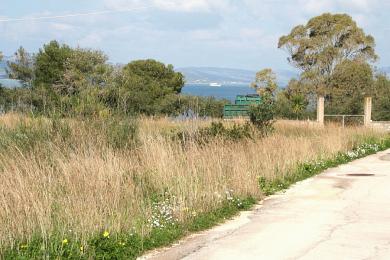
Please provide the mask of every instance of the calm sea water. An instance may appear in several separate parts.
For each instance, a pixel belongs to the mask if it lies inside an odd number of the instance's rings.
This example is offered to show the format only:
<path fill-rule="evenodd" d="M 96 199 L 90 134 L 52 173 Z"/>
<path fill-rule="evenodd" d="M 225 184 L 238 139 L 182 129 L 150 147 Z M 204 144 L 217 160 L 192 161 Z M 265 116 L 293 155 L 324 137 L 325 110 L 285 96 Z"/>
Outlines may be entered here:
<path fill-rule="evenodd" d="M 207 84 L 187 84 L 183 87 L 182 92 L 183 94 L 201 96 L 212 96 L 219 99 L 227 99 L 233 101 L 235 100 L 236 95 L 255 94 L 255 89 L 251 88 L 249 84 L 237 84 L 223 85 L 220 87 L 212 87 Z"/>

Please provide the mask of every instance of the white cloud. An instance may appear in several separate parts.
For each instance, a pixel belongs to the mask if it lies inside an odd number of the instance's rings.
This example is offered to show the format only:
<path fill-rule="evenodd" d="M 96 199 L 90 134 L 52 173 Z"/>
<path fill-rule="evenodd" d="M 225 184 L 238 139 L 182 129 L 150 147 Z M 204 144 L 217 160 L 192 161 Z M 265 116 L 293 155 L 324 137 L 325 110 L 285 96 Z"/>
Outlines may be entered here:
<path fill-rule="evenodd" d="M 231 2 L 227 0 L 142 0 L 103 0 L 107 8 L 114 9 L 122 9 L 142 7 L 156 8 L 157 9 L 170 11 L 191 12 L 196 12 L 194 11 L 203 12 L 208 12 L 217 9 L 223 10 L 229 8 Z"/>
<path fill-rule="evenodd" d="M 88 46 L 89 47 L 94 47 L 99 45 L 99 43 L 101 43 L 103 39 L 102 34 L 97 32 L 93 32 L 85 36 L 81 39 L 79 40 L 79 44 L 84 47 Z"/>
<path fill-rule="evenodd" d="M 67 23 L 52 23 L 50 26 L 53 30 L 58 31 L 62 31 L 62 32 L 66 31 L 70 31 L 74 29 L 75 27 Z"/>
<path fill-rule="evenodd" d="M 214 41 L 219 39 L 219 37 L 218 33 L 214 30 L 196 30 L 189 32 L 189 37 L 191 40 L 200 41 Z"/>
<path fill-rule="evenodd" d="M 376 6 L 377 2 L 376 0 L 349 0 L 345 1 L 341 0 L 337 0 L 338 4 L 341 8 L 345 8 L 354 11 L 364 12 L 368 12 L 370 11 Z"/>
<path fill-rule="evenodd" d="M 317 14 L 325 12 L 323 11 L 328 11 L 333 9 L 335 6 L 335 1 L 323 0 L 299 0 L 298 5 L 296 6 L 300 6 L 307 14 Z"/>

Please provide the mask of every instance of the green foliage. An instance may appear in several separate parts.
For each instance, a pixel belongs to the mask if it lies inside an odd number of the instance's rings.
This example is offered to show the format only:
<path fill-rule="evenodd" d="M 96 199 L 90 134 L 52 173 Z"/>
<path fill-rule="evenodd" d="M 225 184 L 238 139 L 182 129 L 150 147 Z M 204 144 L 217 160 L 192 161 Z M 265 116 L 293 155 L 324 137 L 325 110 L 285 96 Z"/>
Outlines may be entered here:
<path fill-rule="evenodd" d="M 210 212 L 207 212 L 199 214 L 190 221 L 187 225 L 188 225 L 187 229 L 191 232 L 198 232 L 212 227 L 220 223 L 227 218 L 235 215 L 241 210 L 247 210 L 251 208 L 256 202 L 255 198 L 250 197 L 243 199 L 233 197 L 228 200 L 223 202 L 221 206 L 215 210 Z"/>
<path fill-rule="evenodd" d="M 57 89 L 63 95 L 75 95 L 88 88 L 94 87 L 97 88 L 107 86 L 112 80 L 111 75 L 112 71 L 112 67 L 106 63 L 108 58 L 105 54 L 100 51 L 96 51 L 87 49 L 76 48 L 71 50 L 69 59 L 65 62 L 65 69 L 61 77 L 61 82 L 58 84 Z"/>
<path fill-rule="evenodd" d="M 366 35 L 362 29 L 358 27 L 355 21 L 348 14 L 334 14 L 326 13 L 310 19 L 306 25 L 299 25 L 293 28 L 289 35 L 283 36 L 279 39 L 278 47 L 286 50 L 290 56 L 288 60 L 293 66 L 303 70 L 302 78 L 309 80 L 312 84 L 311 92 L 326 92 L 329 85 L 329 79 L 337 65 L 346 60 L 365 61 L 374 61 L 378 58 L 374 51 L 375 43 L 374 38 L 370 35 Z"/>
<path fill-rule="evenodd" d="M 266 95 L 273 95 L 277 88 L 276 78 L 276 74 L 272 71 L 273 70 L 268 68 L 260 71 L 256 73 L 255 83 L 252 83 L 252 87 L 254 87 L 261 96 Z"/>
<path fill-rule="evenodd" d="M 66 68 L 66 64 L 72 55 L 72 51 L 70 47 L 66 45 L 61 45 L 57 41 L 53 41 L 43 46 L 43 47 L 36 56 L 35 65 L 35 85 L 46 84 L 54 87 L 61 82 L 62 76 L 64 73 Z"/>
<path fill-rule="evenodd" d="M 127 149 L 132 148 L 136 145 L 138 141 L 137 136 L 138 138 L 138 125 L 136 121 L 132 119 L 120 120 L 114 118 L 106 120 L 105 124 L 107 124 L 106 129 L 105 127 L 108 144 L 112 147 L 116 149 Z"/>
<path fill-rule="evenodd" d="M 185 223 L 175 225 L 171 225 L 163 228 L 154 228 L 148 235 L 142 236 L 136 232 L 112 234 L 105 230 L 93 236 L 84 242 L 70 236 L 58 235 L 53 235 L 45 240 L 41 238 L 37 237 L 29 241 L 24 241 L 16 245 L 12 248 L 0 249 L 0 256 L 4 259 L 52 259 L 56 258 L 79 259 L 135 259 L 143 253 L 152 249 L 168 245 L 186 235 L 190 232 L 201 231 L 216 225 L 235 215 L 241 210 L 245 210 L 249 209 L 255 204 L 256 200 L 251 197 L 242 199 L 234 197 L 225 201 L 217 209 L 207 212 L 203 212 L 190 219 Z"/>
<path fill-rule="evenodd" d="M 172 139 L 180 142 L 184 145 L 188 142 L 186 141 L 192 140 L 196 142 L 201 145 L 206 144 L 215 140 L 219 140 L 232 142 L 236 142 L 245 140 L 254 139 L 256 132 L 254 128 L 248 123 L 242 125 L 240 124 L 234 124 L 230 127 L 226 127 L 222 122 L 212 122 L 210 126 L 200 128 L 196 131 L 192 132 L 187 130 L 179 131 L 172 131 L 167 135 Z"/>
<path fill-rule="evenodd" d="M 170 109 L 171 114 L 176 115 L 185 113 L 189 111 L 196 113 L 201 117 L 222 118 L 223 116 L 223 109 L 225 104 L 230 104 L 230 101 L 225 99 L 219 100 L 214 97 L 191 96 L 185 95 L 178 95 L 176 99 L 173 109 Z"/>
<path fill-rule="evenodd" d="M 207 141 L 211 139 L 212 138 L 221 138 L 225 140 L 238 141 L 244 139 L 249 139 L 253 138 L 253 135 L 252 130 L 249 124 L 240 125 L 236 124 L 232 125 L 234 126 L 230 128 L 225 127 L 223 123 L 221 122 L 212 122 L 210 126 L 209 127 L 201 128 L 198 133 L 199 133 L 198 139 L 205 141 Z"/>
<path fill-rule="evenodd" d="M 10 78 L 15 79 L 17 79 L 23 81 L 25 85 L 30 85 L 34 78 L 34 56 L 29 53 L 21 46 L 14 55 L 15 57 L 15 61 L 9 62 L 8 63 L 10 70 L 8 73 Z"/>
<path fill-rule="evenodd" d="M 43 118 L 36 118 L 33 123 L 29 123 L 22 121 L 12 129 L 5 127 L 0 127 L 0 149 L 15 149 L 15 147 L 24 151 L 31 151 L 35 148 L 47 142 L 52 142 L 57 145 L 62 146 L 66 145 L 70 147 L 75 146 L 78 141 L 77 136 L 72 131 L 68 121 L 64 120 L 58 115 L 53 115 L 50 120 Z M 134 149 L 138 144 L 138 123 L 135 119 L 112 117 L 105 119 L 86 121 L 92 125 L 95 132 L 91 132 L 91 138 L 95 138 L 100 142 L 114 149 Z"/>
<path fill-rule="evenodd" d="M 262 135 L 266 135 L 273 130 L 273 126 L 275 113 L 275 104 L 273 98 L 269 95 L 263 95 L 262 98 L 262 102 L 259 104 L 255 106 L 251 106 L 250 110 L 249 111 L 250 122 L 259 130 Z"/>
<path fill-rule="evenodd" d="M 182 74 L 174 71 L 173 65 L 167 65 L 167 66 L 160 62 L 151 59 L 147 60 L 140 60 L 134 61 L 126 65 L 123 69 L 123 73 L 126 75 L 130 75 L 140 80 L 146 84 L 140 87 L 147 88 L 147 84 L 152 82 L 156 83 L 160 85 L 162 89 L 169 89 L 169 92 L 180 93 L 182 88 L 184 84 L 184 78 Z"/>
<path fill-rule="evenodd" d="M 132 62 L 126 65 L 116 78 L 116 82 L 112 87 L 108 89 L 105 99 L 106 103 L 120 111 L 132 114 L 144 114 L 151 115 L 165 113 L 171 109 L 166 109 L 173 106 L 176 100 L 175 95 L 179 94 L 184 84 L 184 79 L 182 74 L 174 71 L 172 65 L 167 66 L 154 60 L 142 60 Z"/>
<path fill-rule="evenodd" d="M 372 70 L 369 64 L 356 61 L 349 61 L 347 60 L 337 65 L 330 80 L 330 90 L 326 104 L 327 105 L 326 109 L 329 113 L 336 114 L 363 114 L 363 106 L 364 96 L 373 96 L 374 79 Z"/>
<path fill-rule="evenodd" d="M 313 112 L 315 111 L 310 111 L 309 106 L 310 95 L 305 90 L 307 86 L 302 82 L 296 79 L 292 79 L 286 88 L 278 92 L 276 97 L 275 104 L 275 112 L 276 116 L 280 118 L 293 119 L 305 119 L 313 117 Z"/>
<path fill-rule="evenodd" d="M 69 138 L 70 134 L 70 128 L 67 123 L 63 121 L 58 119 L 54 119 L 49 122 L 51 123 L 46 123 L 42 120 L 38 119 L 36 124 L 29 124 L 25 122 L 20 122 L 12 129 L 4 127 L 0 127 L 0 149 L 13 149 L 17 147 L 23 151 L 29 151 L 38 145 L 48 141 L 49 140 L 56 141 L 57 143 L 65 140 Z"/>
<path fill-rule="evenodd" d="M 390 81 L 387 76 L 382 74 L 378 74 L 376 77 L 374 85 L 374 90 L 375 92 L 373 96 L 374 103 L 373 106 L 373 119 L 379 121 L 390 121 Z"/>
<path fill-rule="evenodd" d="M 60 44 L 56 41 L 52 41 L 43 46 L 36 55 L 29 54 L 21 46 L 15 54 L 16 60 L 9 63 L 11 69 L 9 73 L 11 77 L 22 80 L 28 88 L 5 91 L 1 104 L 4 110 L 16 109 L 21 112 L 31 112 L 48 116 L 52 115 L 94 117 L 107 116 L 113 113 L 125 115 L 142 114 L 152 115 L 161 114 L 178 114 L 182 108 L 178 96 L 184 84 L 183 74 L 175 72 L 172 65 L 166 65 L 154 60 L 140 60 L 131 62 L 124 67 L 115 67 L 107 63 L 108 58 L 104 53 L 88 49 L 72 48 L 64 44 Z M 214 106 L 217 102 L 204 102 L 204 111 L 216 114 L 215 108 L 206 108 L 210 105 Z"/>

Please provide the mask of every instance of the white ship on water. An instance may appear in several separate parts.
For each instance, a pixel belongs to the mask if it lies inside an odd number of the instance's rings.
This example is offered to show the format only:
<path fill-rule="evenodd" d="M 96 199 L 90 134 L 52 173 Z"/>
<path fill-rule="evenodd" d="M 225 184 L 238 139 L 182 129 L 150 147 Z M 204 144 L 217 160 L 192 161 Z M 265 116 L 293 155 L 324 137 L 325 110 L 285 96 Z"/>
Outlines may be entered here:
<path fill-rule="evenodd" d="M 210 83 L 209 86 L 214 87 L 220 87 L 223 85 L 219 83 Z"/>

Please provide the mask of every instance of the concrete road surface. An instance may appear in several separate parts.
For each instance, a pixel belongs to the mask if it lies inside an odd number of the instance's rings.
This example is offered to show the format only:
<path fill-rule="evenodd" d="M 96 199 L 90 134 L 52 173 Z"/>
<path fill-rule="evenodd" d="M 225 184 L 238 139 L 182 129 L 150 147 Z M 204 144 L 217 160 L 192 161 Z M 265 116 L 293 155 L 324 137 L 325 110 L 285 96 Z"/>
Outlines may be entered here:
<path fill-rule="evenodd" d="M 202 233 L 190 236 L 171 248 L 159 250 L 143 257 L 143 259 L 224 259 L 372 259 L 390 259 L 390 150 L 326 171 L 327 172 L 297 184 L 284 193 L 272 196 L 265 200 L 252 211 L 243 213 L 238 217 L 220 226 Z"/>

